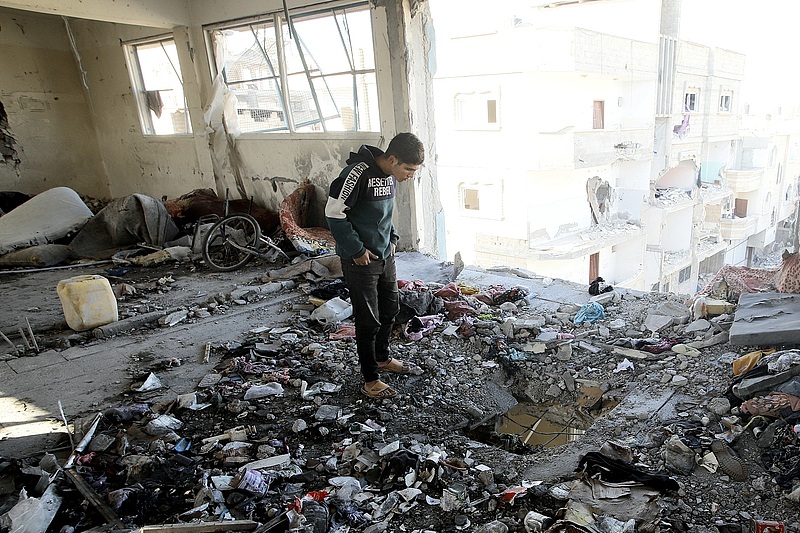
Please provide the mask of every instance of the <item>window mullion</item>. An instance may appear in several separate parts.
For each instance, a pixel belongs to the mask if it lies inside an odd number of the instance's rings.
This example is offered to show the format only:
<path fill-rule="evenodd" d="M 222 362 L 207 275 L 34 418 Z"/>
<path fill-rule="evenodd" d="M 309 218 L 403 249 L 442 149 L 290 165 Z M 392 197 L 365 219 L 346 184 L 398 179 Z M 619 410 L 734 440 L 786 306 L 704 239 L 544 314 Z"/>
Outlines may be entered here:
<path fill-rule="evenodd" d="M 349 26 L 346 27 L 347 33 L 347 40 L 345 40 L 345 36 L 339 21 L 334 10 L 333 14 L 343 47 L 350 66 L 352 83 L 353 97 L 353 123 L 354 131 L 358 131 L 359 117 L 358 94 L 357 79 L 355 73 L 355 58 L 353 57 L 352 40 L 349 30 Z M 346 23 L 346 11 L 343 16 Z"/>
<path fill-rule="evenodd" d="M 287 126 L 290 132 L 295 133 L 295 128 L 294 119 L 290 102 L 291 97 L 289 93 L 288 76 L 286 66 L 286 61 L 283 44 L 282 25 L 282 21 L 279 15 L 275 15 L 274 22 L 275 37 L 276 41 L 278 57 L 278 63 L 280 75 L 280 84 L 283 88 L 283 91 L 279 87 L 279 91 L 286 95 L 286 98 L 282 98 L 282 103 L 286 120 Z"/>
<path fill-rule="evenodd" d="M 189 126 L 189 114 L 188 103 L 185 92 L 185 86 L 180 71 L 176 67 L 169 55 L 164 45 L 164 40 L 159 43 L 161 49 L 170 65 L 178 80 L 181 86 L 183 94 L 184 120 L 184 126 L 188 132 Z"/>
<path fill-rule="evenodd" d="M 254 40 L 266 62 L 274 79 L 275 79 L 275 69 L 269 56 L 259 39 L 252 23 L 249 27 L 253 36 Z M 290 120 L 288 112 L 288 107 L 286 104 L 285 92 L 282 88 L 282 83 L 276 83 L 276 88 L 281 105 L 288 124 Z M 283 61 L 280 57 L 280 41 L 276 41 L 279 57 L 279 71 L 283 72 Z M 273 26 L 278 27 L 277 20 Z"/>
<path fill-rule="evenodd" d="M 155 134 L 155 127 L 152 121 L 151 112 L 148 107 L 144 93 L 147 89 L 142 72 L 141 64 L 136 46 L 131 47 L 132 55 L 132 59 L 135 64 L 135 74 L 139 81 L 140 90 L 137 99 L 139 102 L 139 113 L 144 123 L 143 126 L 148 130 L 142 133 Z"/>
<path fill-rule="evenodd" d="M 309 70 L 301 42 L 299 36 L 295 30 L 290 15 L 287 20 L 287 24 L 289 28 L 291 36 L 295 42 L 307 79 L 311 93 L 323 131 L 327 133 L 327 127 L 320 107 L 318 95 L 310 75 Z"/>

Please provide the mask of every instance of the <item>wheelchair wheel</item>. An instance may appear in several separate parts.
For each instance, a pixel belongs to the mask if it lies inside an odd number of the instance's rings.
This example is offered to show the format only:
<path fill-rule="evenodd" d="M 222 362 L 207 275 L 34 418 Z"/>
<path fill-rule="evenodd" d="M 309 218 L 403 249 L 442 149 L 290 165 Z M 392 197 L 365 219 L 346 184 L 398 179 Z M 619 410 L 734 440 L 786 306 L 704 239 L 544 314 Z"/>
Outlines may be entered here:
<path fill-rule="evenodd" d="M 233 271 L 247 264 L 257 252 L 261 234 L 258 222 L 251 216 L 247 214 L 232 214 L 220 220 L 209 231 L 203 244 L 202 255 L 207 265 L 213 270 L 223 272 Z"/>

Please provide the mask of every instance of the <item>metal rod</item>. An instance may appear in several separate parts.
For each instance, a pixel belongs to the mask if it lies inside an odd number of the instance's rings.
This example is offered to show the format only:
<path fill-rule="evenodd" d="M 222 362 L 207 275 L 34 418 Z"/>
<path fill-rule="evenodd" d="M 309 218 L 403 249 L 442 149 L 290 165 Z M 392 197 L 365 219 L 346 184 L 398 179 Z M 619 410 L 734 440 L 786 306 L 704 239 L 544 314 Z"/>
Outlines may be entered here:
<path fill-rule="evenodd" d="M 67 419 L 64 412 L 62 404 L 60 400 L 58 400 L 58 405 L 61 416 L 65 426 L 66 431 L 67 431 L 70 443 L 73 450 L 75 449 L 74 439 L 72 433 L 69 428 Z"/>
<path fill-rule="evenodd" d="M 32 328 L 29 321 L 27 317 L 25 317 L 25 321 L 27 326 L 27 329 L 34 347 L 36 353 L 39 353 L 40 350 L 37 342 L 36 341 Z"/>
<path fill-rule="evenodd" d="M 64 466 L 64 469 L 69 469 L 73 467 L 74 463 L 77 458 L 77 454 L 81 453 L 86 448 L 93 437 L 99 423 L 103 416 L 102 413 L 97 413 L 90 428 L 85 434 L 83 438 L 75 448 L 73 452 L 67 460 Z"/>
<path fill-rule="evenodd" d="M 25 345 L 26 345 L 26 349 L 31 349 L 31 346 L 21 326 L 18 326 L 18 331 L 23 340 Z"/>
<path fill-rule="evenodd" d="M 15 353 L 19 353 L 17 346 L 11 342 L 9 338 L 1 331 L 0 332 L 0 336 L 5 342 L 9 344 L 9 346 L 13 349 Z"/>

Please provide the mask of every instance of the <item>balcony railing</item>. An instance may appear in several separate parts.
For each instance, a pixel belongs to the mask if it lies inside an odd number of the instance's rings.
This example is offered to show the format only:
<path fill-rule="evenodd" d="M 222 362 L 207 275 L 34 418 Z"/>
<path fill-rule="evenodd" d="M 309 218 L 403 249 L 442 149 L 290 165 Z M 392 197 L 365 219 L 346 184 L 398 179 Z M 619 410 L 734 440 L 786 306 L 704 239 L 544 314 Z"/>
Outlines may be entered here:
<path fill-rule="evenodd" d="M 764 173 L 764 168 L 753 169 L 740 170 L 732 169 L 723 169 L 722 174 L 725 180 L 726 185 L 735 193 L 744 193 L 758 190 Z"/>
<path fill-rule="evenodd" d="M 727 240 L 744 240 L 757 232 L 758 216 L 748 216 L 741 218 L 724 218 L 720 220 L 720 230 L 723 238 Z"/>

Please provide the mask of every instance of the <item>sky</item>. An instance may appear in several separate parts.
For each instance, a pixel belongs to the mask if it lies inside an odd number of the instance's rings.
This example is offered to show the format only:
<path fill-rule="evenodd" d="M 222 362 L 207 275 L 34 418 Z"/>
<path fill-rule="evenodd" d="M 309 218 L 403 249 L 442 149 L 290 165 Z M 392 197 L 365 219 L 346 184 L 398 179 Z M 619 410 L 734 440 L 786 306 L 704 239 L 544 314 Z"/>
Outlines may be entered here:
<path fill-rule="evenodd" d="M 748 102 L 755 108 L 769 107 L 780 104 L 786 106 L 800 104 L 800 73 L 797 56 L 800 46 L 798 42 L 798 25 L 800 21 L 800 0 L 684 0 L 681 15 L 681 37 L 685 40 L 719 47 L 746 54 L 745 79 L 742 85 L 743 101 Z"/>

